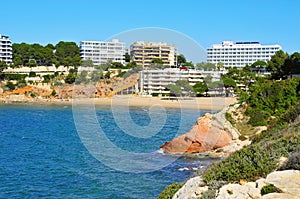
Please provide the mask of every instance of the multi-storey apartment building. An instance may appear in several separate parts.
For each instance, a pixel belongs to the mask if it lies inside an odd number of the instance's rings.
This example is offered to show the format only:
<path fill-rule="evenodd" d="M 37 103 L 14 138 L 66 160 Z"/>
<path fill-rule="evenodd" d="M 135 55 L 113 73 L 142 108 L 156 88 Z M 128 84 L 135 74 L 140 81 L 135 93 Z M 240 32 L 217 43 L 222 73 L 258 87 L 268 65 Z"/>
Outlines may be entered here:
<path fill-rule="evenodd" d="M 139 90 L 141 94 L 148 94 L 150 95 L 155 93 L 158 94 L 166 94 L 171 93 L 165 88 L 169 84 L 174 84 L 178 80 L 188 80 L 188 81 L 192 87 L 194 85 L 198 82 L 203 82 L 203 79 L 208 75 L 212 76 L 214 82 L 220 80 L 221 74 L 223 74 L 227 72 L 225 71 L 212 71 L 190 70 L 181 70 L 177 68 L 165 68 L 167 69 L 157 70 L 146 70 L 140 71 Z"/>
<path fill-rule="evenodd" d="M 95 65 L 98 65 L 107 63 L 108 61 L 117 62 L 124 64 L 125 64 L 124 56 L 125 54 L 125 43 L 123 42 L 119 42 L 119 40 L 117 39 L 112 39 L 112 41 L 104 42 L 106 41 L 81 41 L 80 44 L 80 55 L 83 61 L 84 60 L 92 60 Z"/>
<path fill-rule="evenodd" d="M 141 42 L 136 42 L 131 45 L 130 48 L 130 52 L 131 60 L 136 62 L 139 65 L 146 67 L 150 65 L 153 59 L 158 58 L 162 60 L 164 66 L 176 66 L 177 64 L 177 49 L 175 46 L 167 45 L 167 43 L 163 42 L 149 42 L 139 41 Z"/>
<path fill-rule="evenodd" d="M 5 36 L 0 34 L 0 61 L 5 61 L 6 63 L 6 64 L 10 65 L 12 62 L 12 43 L 8 36 Z"/>
<path fill-rule="evenodd" d="M 263 45 L 258 42 L 238 42 L 234 43 L 231 41 L 224 41 L 220 44 L 213 44 L 212 47 L 207 49 L 207 62 L 215 64 L 222 63 L 226 67 L 243 67 L 248 64 L 250 65 L 259 60 L 266 61 L 270 60 L 272 55 L 274 55 L 276 51 L 281 50 L 281 46 L 277 44 L 275 45 Z"/>

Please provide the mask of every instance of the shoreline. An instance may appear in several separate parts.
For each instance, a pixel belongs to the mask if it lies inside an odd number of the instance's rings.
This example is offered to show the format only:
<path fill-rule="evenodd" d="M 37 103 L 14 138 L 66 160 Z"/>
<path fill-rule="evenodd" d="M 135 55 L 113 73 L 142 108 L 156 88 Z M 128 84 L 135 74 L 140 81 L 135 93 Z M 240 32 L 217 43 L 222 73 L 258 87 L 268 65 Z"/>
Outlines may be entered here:
<path fill-rule="evenodd" d="M 171 108 L 205 110 L 212 110 L 217 111 L 229 106 L 229 105 L 235 103 L 238 99 L 231 97 L 198 97 L 186 99 L 172 100 L 166 100 L 159 97 L 147 97 L 127 95 L 127 96 L 121 95 L 123 96 L 115 96 L 111 98 L 77 98 L 71 99 L 46 99 L 30 98 L 26 98 L 19 96 L 16 98 L 12 97 L 6 98 L 0 98 L 0 104 L 20 104 L 18 105 L 27 104 L 35 104 L 58 105 L 78 105 L 93 104 L 96 106 L 119 106 L 142 107 L 149 107 L 158 106 L 166 108 Z"/>

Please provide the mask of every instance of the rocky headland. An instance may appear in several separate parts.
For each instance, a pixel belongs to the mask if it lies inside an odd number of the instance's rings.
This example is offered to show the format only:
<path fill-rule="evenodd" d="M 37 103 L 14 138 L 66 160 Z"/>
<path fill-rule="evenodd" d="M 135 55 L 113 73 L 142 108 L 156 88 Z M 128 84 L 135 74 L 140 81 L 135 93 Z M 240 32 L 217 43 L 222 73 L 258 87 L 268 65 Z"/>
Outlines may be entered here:
<path fill-rule="evenodd" d="M 300 166 L 299 162 L 300 154 L 300 133 L 299 129 L 300 123 L 300 111 L 298 102 L 292 109 L 287 110 L 281 122 L 275 123 L 267 128 L 266 126 L 252 126 L 248 124 L 249 118 L 245 112 L 247 109 L 247 104 L 238 104 L 232 105 L 214 114 L 207 113 L 198 119 L 196 123 L 189 132 L 174 139 L 161 146 L 162 150 L 166 153 L 200 157 L 206 156 L 213 157 L 223 157 L 222 159 L 211 164 L 207 169 L 196 172 L 194 176 L 181 185 L 177 184 L 177 188 L 173 185 L 174 190 L 170 196 L 174 199 L 205 199 L 209 198 L 228 199 L 267 199 L 271 198 L 288 199 L 300 199 Z M 172 191 L 172 184 L 165 190 Z"/>
<path fill-rule="evenodd" d="M 172 154 L 194 154 L 207 155 L 211 157 L 226 157 L 232 153 L 251 143 L 248 137 L 241 137 L 244 139 L 240 139 L 241 135 L 239 131 L 226 119 L 225 115 L 227 112 L 231 112 L 240 110 L 240 105 L 236 104 L 225 108 L 222 110 L 214 114 L 207 113 L 197 119 L 196 124 L 192 127 L 190 131 L 185 134 L 175 138 L 160 147 L 165 153 Z"/>

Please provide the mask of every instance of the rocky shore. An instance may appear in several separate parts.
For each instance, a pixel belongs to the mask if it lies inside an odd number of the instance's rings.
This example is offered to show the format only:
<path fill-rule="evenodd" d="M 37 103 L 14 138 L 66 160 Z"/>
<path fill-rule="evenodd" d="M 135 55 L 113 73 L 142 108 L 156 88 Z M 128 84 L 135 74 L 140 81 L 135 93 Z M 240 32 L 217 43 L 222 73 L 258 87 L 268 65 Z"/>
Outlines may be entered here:
<path fill-rule="evenodd" d="M 243 140 L 239 139 L 241 135 L 237 129 L 231 125 L 231 124 L 225 117 L 226 112 L 234 110 L 237 110 L 240 105 L 237 104 L 233 106 L 227 107 L 218 112 L 214 114 L 207 113 L 203 116 L 199 117 L 196 123 L 189 132 L 176 138 L 171 141 L 166 143 L 160 147 L 165 153 L 174 154 L 191 154 L 206 155 L 212 157 L 225 157 L 251 143 L 247 137 L 243 137 Z"/>
<path fill-rule="evenodd" d="M 276 171 L 271 173 L 265 178 L 261 178 L 253 182 L 239 181 L 241 182 L 233 184 L 234 183 L 227 184 L 222 186 L 216 194 L 215 198 L 220 199 L 299 199 L 300 195 L 300 170 L 285 170 L 283 171 Z M 179 189 L 173 197 L 173 199 L 193 199 L 200 198 L 204 192 L 208 191 L 209 187 L 202 181 L 201 175 L 188 180 L 181 189 Z M 268 186 L 266 185 L 271 185 L 277 188 L 277 193 L 271 193 L 263 195 L 261 193 L 263 187 Z"/>

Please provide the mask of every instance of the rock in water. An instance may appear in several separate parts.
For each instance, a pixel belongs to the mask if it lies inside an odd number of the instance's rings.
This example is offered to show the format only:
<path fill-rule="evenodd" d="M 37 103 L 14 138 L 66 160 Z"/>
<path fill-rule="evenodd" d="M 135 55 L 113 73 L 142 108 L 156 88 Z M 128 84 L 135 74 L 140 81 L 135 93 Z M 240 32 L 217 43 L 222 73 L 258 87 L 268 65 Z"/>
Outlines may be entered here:
<path fill-rule="evenodd" d="M 206 113 L 203 117 L 198 118 L 197 122 L 188 133 L 185 134 L 176 138 L 171 141 L 166 143 L 160 147 L 164 152 L 173 154 L 180 153 L 196 153 L 209 151 L 214 149 L 221 148 L 230 144 L 232 138 L 231 134 L 227 128 L 224 128 L 224 121 L 219 121 L 216 117 L 209 113 Z"/>

